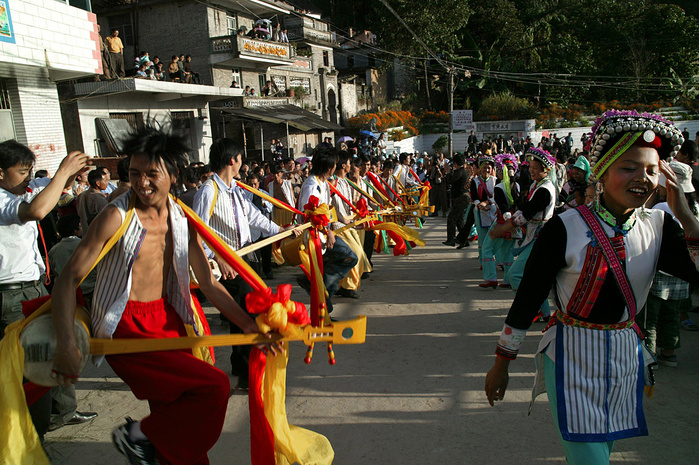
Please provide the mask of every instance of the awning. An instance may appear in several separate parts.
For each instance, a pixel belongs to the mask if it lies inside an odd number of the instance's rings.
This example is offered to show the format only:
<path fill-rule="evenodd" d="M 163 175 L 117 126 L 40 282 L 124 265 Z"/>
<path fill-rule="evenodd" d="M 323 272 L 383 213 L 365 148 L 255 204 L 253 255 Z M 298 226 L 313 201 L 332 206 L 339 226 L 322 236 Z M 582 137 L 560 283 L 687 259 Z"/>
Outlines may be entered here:
<path fill-rule="evenodd" d="M 303 109 L 294 105 L 274 105 L 272 106 L 259 106 L 252 108 L 235 109 L 226 107 L 213 108 L 227 114 L 233 115 L 241 118 L 262 121 L 277 124 L 285 124 L 303 131 L 319 130 L 330 131 L 334 131 L 343 129 L 343 127 L 329 121 L 324 120 L 313 113 Z"/>

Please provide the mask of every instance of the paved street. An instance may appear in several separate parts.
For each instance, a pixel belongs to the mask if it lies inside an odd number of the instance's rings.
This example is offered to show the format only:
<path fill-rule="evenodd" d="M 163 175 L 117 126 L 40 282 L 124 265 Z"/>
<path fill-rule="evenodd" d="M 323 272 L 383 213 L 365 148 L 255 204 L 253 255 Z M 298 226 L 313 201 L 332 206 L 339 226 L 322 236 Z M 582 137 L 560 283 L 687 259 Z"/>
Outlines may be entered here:
<path fill-rule="evenodd" d="M 335 346 L 337 364 L 329 367 L 323 346 L 316 349 L 312 365 L 303 364 L 304 348 L 300 343 L 292 345 L 288 373 L 287 408 L 290 422 L 324 434 L 334 446 L 336 465 L 383 464 L 559 464 L 565 462 L 545 396 L 539 397 L 531 416 L 527 416 L 534 367 L 533 357 L 543 325 L 535 323 L 517 361 L 513 363 L 506 401 L 489 408 L 483 392 L 484 378 L 493 361 L 496 340 L 513 294 L 508 290 L 484 290 L 475 286 L 481 281 L 475 244 L 461 251 L 443 246 L 446 221 L 442 217 L 429 220 L 422 232 L 428 247 L 414 250 L 409 257 L 375 256 L 375 274 L 361 286 L 359 300 L 337 299 L 335 317 L 346 320 L 362 313 L 369 317 L 367 343 L 356 346 Z M 699 333 L 682 332 L 682 349 L 678 352 L 679 368 L 659 367 L 655 397 L 645 402 L 651 437 L 617 441 L 612 456 L 613 464 L 699 464 L 699 443 L 696 439 L 699 407 Z M 123 464 L 123 460 L 111 444 L 110 431 L 127 416 L 139 418 L 147 413 L 147 403 L 138 401 L 106 365 L 98 369 L 90 366 L 78 386 L 79 410 L 100 412 L 93 424 L 65 427 L 48 435 L 47 447 L 55 464 Z M 231 395 L 224 433 L 210 454 L 212 465 L 250 463 L 247 395 Z M 269 285 L 293 281 L 296 269 L 280 268 Z M 217 367 L 229 372 L 228 349 L 217 349 Z M 214 332 L 223 332 L 214 313 L 210 319 Z M 308 297 L 296 288 L 294 298 L 308 303 Z"/>

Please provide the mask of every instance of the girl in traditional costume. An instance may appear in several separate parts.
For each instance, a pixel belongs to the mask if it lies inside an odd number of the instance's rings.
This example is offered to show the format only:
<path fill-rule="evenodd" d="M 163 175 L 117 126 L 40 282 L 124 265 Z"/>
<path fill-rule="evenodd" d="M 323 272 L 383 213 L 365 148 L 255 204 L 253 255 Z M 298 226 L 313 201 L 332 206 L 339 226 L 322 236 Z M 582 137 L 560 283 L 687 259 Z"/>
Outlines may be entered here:
<path fill-rule="evenodd" d="M 496 263 L 503 263 L 505 278 L 500 287 L 510 287 L 507 279 L 507 275 L 514 260 L 513 250 L 515 243 L 515 239 L 521 239 L 521 234 L 519 228 L 495 237 L 494 229 L 497 224 L 502 225 L 509 221 L 516 210 L 516 203 L 518 199 L 520 190 L 518 184 L 512 180 L 518 165 L 516 157 L 510 154 L 496 155 L 496 162 L 497 170 L 502 173 L 500 182 L 494 187 L 494 200 L 497 207 L 496 222 L 483 240 L 482 255 L 482 265 L 484 282 L 478 285 L 484 288 L 496 288 L 498 285 L 496 267 Z"/>
<path fill-rule="evenodd" d="M 495 159 L 488 155 L 483 155 L 478 158 L 479 175 L 473 179 L 470 190 L 471 196 L 475 210 L 474 211 L 475 221 L 478 234 L 479 256 L 479 262 L 482 262 L 483 243 L 490 227 L 495 221 L 497 213 L 497 207 L 494 200 L 494 189 L 497 182 L 496 178 L 494 177 Z"/>
<path fill-rule="evenodd" d="M 699 276 L 693 261 L 699 253 L 699 223 L 689 209 L 674 174 L 663 159 L 674 155 L 683 141 L 681 133 L 671 122 L 654 115 L 611 110 L 598 119 L 593 128 L 591 154 L 594 174 L 604 190 L 591 205 L 567 211 L 547 223 L 533 246 L 521 285 L 510 310 L 498 343 L 495 364 L 486 377 L 485 389 L 490 404 L 503 399 L 508 381 L 508 364 L 516 357 L 523 339 L 541 303 L 546 300 L 551 287 L 555 286 L 559 307 L 540 344 L 536 359 L 537 374 L 532 398 L 547 391 L 553 416 L 558 425 L 568 464 L 608 464 L 614 440 L 648 434 L 642 404 L 643 385 L 653 383 L 647 366 L 654 361 L 639 339 L 640 332 L 634 322 L 638 308 L 644 306 L 656 269 L 697 284 Z M 657 186 L 660 171 L 667 177 L 668 202 L 685 231 L 666 212 L 643 209 L 644 203 Z"/>
<path fill-rule="evenodd" d="M 527 149 L 526 155 L 529 166 L 529 174 L 533 182 L 529 188 L 526 200 L 520 203 L 519 208 L 505 224 L 496 226 L 491 233 L 495 237 L 501 236 L 518 228 L 524 228 L 524 236 L 514 248 L 513 253 L 516 258 L 505 276 L 506 280 L 516 292 L 519 289 L 523 274 L 534 244 L 544 224 L 552 218 L 556 201 L 555 174 L 556 161 L 547 151 L 534 147 Z M 548 300 L 544 300 L 541 310 L 544 319 L 548 319 L 550 312 Z"/>

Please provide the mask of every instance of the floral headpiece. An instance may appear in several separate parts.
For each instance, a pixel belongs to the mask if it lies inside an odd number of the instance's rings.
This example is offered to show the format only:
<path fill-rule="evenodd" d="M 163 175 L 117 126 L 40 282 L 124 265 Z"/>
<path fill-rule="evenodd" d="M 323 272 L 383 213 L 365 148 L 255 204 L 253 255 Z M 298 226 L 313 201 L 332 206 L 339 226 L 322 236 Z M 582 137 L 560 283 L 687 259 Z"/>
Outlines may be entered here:
<path fill-rule="evenodd" d="M 680 149 L 684 139 L 679 129 L 670 121 L 658 115 L 647 113 L 639 113 L 635 110 L 609 110 L 595 120 L 588 142 L 588 149 L 591 155 L 592 173 L 598 178 L 605 172 L 607 168 L 634 144 L 655 148 L 661 159 L 675 156 Z"/>
<path fill-rule="evenodd" d="M 506 164 L 510 166 L 515 170 L 517 169 L 519 165 L 517 157 L 513 154 L 500 154 L 495 156 L 495 161 L 497 169 L 502 169 Z"/>
<path fill-rule="evenodd" d="M 528 161 L 535 160 L 539 161 L 544 167 L 547 171 L 553 169 L 556 165 L 556 161 L 554 157 L 547 151 L 537 147 L 531 147 L 526 151 L 526 156 Z"/>
<path fill-rule="evenodd" d="M 488 155 L 480 155 L 477 160 L 477 164 L 479 168 L 483 166 L 483 164 L 490 163 L 494 168 L 495 164 L 495 160 L 492 156 Z"/>

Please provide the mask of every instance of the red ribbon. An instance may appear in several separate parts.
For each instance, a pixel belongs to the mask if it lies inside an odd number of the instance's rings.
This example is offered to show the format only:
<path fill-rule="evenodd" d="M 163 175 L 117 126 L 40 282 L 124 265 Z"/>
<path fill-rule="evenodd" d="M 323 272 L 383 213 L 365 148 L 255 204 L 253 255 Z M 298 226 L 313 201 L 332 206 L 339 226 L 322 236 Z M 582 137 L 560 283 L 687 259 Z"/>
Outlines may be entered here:
<path fill-rule="evenodd" d="M 289 284 L 281 284 L 277 286 L 277 292 L 275 293 L 269 288 L 253 291 L 247 294 L 246 299 L 247 312 L 255 314 L 266 313 L 273 304 L 278 302 L 286 305 L 290 300 L 293 287 Z M 303 326 L 311 323 L 310 318 L 304 304 L 297 302 L 293 302 L 295 306 L 294 312 L 288 314 L 288 322 L 294 324 Z"/>
<path fill-rule="evenodd" d="M 328 184 L 333 193 L 339 197 L 347 204 L 354 213 L 358 213 L 358 210 L 338 189 L 329 182 Z"/>
<path fill-rule="evenodd" d="M 317 210 L 320 205 L 319 197 L 315 196 L 310 196 L 308 203 L 304 206 L 304 210 L 310 213 L 305 213 L 306 221 L 310 221 L 316 229 L 320 229 L 325 228 L 329 224 L 329 220 L 328 215 L 324 214 L 314 214 L 315 210 Z"/>
<path fill-rule="evenodd" d="M 374 174 L 370 172 L 367 172 L 367 176 L 371 181 L 375 188 L 384 196 L 391 201 L 390 198 L 391 197 L 389 193 L 384 189 L 380 182 L 378 177 Z"/>

